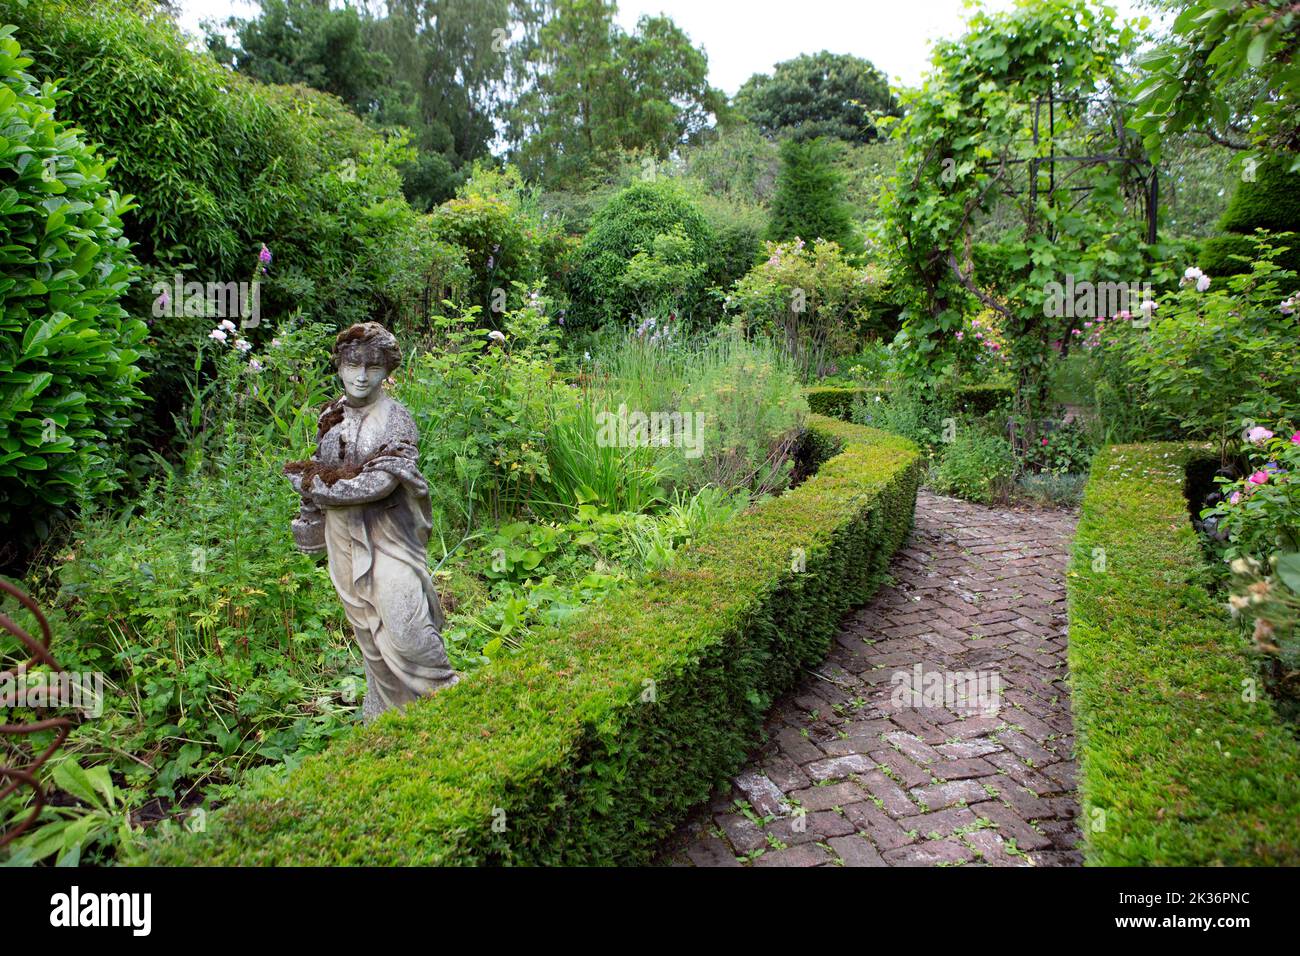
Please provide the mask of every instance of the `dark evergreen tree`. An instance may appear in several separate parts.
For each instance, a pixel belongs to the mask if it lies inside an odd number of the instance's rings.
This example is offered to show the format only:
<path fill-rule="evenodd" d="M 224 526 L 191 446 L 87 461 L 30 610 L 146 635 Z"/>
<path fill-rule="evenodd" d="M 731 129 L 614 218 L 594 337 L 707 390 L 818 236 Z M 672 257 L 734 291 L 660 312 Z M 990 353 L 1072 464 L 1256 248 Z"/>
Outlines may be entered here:
<path fill-rule="evenodd" d="M 850 210 L 842 198 L 843 179 L 835 166 L 835 150 L 831 143 L 821 138 L 804 141 L 789 139 L 781 144 L 781 165 L 773 198 L 769 238 L 781 242 L 799 237 L 810 243 L 819 238 L 835 241 L 847 250 L 855 250 L 857 243 L 853 230 Z"/>

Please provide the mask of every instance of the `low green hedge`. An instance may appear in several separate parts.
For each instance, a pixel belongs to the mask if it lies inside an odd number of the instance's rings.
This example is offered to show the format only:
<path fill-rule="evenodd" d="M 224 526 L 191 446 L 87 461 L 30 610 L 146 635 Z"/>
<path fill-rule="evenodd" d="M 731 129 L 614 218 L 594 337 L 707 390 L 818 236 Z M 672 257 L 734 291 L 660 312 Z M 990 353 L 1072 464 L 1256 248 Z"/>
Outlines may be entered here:
<path fill-rule="evenodd" d="M 855 400 L 860 396 L 867 395 L 888 394 L 892 390 L 886 385 L 870 387 L 846 386 L 814 386 L 804 390 L 811 411 L 817 414 L 848 420 Z M 1014 394 L 1014 387 L 1009 384 L 962 385 L 956 389 L 956 403 L 958 410 L 976 415 L 981 415 L 995 408 L 1009 405 Z"/>
<path fill-rule="evenodd" d="M 500 660 L 456 687 L 379 720 L 300 766 L 287 780 L 261 785 L 212 816 L 206 833 L 174 836 L 155 844 L 147 858 L 156 864 L 601 864 L 646 862 L 669 831 L 722 780 L 739 769 L 759 734 L 768 705 L 824 656 L 844 611 L 872 596 L 910 528 L 920 476 L 919 451 L 908 441 L 882 432 L 814 416 L 812 449 L 826 461 L 801 485 L 698 541 L 676 564 L 561 626 L 538 635 L 520 654 Z M 804 550 L 803 572 L 792 570 L 799 548 Z"/>
<path fill-rule="evenodd" d="M 1095 456 L 1083 503 L 1068 579 L 1069 651 L 1087 862 L 1094 865 L 1300 864 L 1300 743 L 1277 716 L 1261 683 L 1255 703 L 1243 699 L 1243 690 L 1257 673 L 1248 643 L 1205 587 L 1209 570 L 1192 526 L 1183 489 L 1187 462 L 1210 454 L 1203 448 L 1178 444 L 1114 446 Z"/>

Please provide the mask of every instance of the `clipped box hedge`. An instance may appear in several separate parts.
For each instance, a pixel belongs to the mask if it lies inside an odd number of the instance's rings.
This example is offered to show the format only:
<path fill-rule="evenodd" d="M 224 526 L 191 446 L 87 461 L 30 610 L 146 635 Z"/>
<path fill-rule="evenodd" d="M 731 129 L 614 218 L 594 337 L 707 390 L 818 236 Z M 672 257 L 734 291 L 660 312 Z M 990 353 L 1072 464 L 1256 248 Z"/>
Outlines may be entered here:
<path fill-rule="evenodd" d="M 850 419 L 854 402 L 861 396 L 871 397 L 880 394 L 888 395 L 891 390 L 887 385 L 869 387 L 841 386 L 813 386 L 805 389 L 805 395 L 811 411 L 817 414 L 846 420 Z M 1015 389 L 1011 384 L 992 383 L 988 384 L 959 386 L 955 391 L 956 403 L 958 410 L 976 415 L 981 415 L 995 408 L 1009 406 Z"/>
<path fill-rule="evenodd" d="M 1209 568 L 1192 526 L 1184 489 L 1187 462 L 1212 454 L 1204 447 L 1175 444 L 1116 446 L 1097 454 L 1085 494 L 1068 577 L 1069 653 L 1087 863 L 1096 865 L 1300 864 L 1300 742 L 1277 715 L 1261 682 L 1255 702 L 1243 700 L 1243 691 L 1259 673 L 1247 641 L 1206 588 Z"/>
<path fill-rule="evenodd" d="M 809 446 L 818 471 L 793 490 L 742 516 L 686 550 L 676 564 L 539 636 L 517 655 L 498 660 L 455 687 L 376 721 L 299 766 L 288 778 L 250 790 L 210 818 L 207 831 L 159 840 L 147 856 L 155 864 L 601 864 L 646 862 L 662 837 L 745 761 L 772 701 L 823 658 L 844 612 L 873 595 L 910 528 L 921 471 L 918 450 L 908 441 L 886 433 L 813 415 Z M 797 549 L 803 549 L 803 571 L 795 572 Z"/>

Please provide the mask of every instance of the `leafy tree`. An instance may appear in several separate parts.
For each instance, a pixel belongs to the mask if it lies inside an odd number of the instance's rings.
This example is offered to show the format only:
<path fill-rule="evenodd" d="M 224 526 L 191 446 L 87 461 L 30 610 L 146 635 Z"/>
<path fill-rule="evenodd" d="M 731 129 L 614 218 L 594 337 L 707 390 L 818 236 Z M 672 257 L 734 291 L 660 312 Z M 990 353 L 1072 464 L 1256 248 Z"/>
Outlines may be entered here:
<path fill-rule="evenodd" d="M 1291 0 L 1183 0 L 1167 41 L 1138 64 L 1148 75 L 1138 88 L 1142 110 L 1136 121 L 1144 133 L 1147 150 L 1157 154 L 1163 136 L 1184 130 L 1196 130 L 1215 142 L 1241 149 L 1284 150 L 1291 153 L 1291 170 L 1300 169 L 1300 8 Z"/>
<path fill-rule="evenodd" d="M 851 212 L 842 200 L 843 178 L 835 166 L 836 152 L 830 141 L 819 139 L 804 141 L 789 139 L 781 145 L 781 166 L 773 199 L 769 238 L 780 241 L 802 238 L 808 241 L 823 239 L 832 241 L 847 249 L 855 247 L 858 243 L 853 233 Z"/>
<path fill-rule="evenodd" d="M 736 110 L 769 134 L 792 136 L 799 139 L 827 136 L 858 143 L 870 142 L 880 137 L 872 113 L 898 116 L 898 107 L 884 74 L 869 62 L 854 56 L 823 51 L 816 54 L 806 54 L 776 65 L 772 75 L 755 74 L 737 92 L 734 103 Z"/>
<path fill-rule="evenodd" d="M 526 60 L 527 84 L 510 113 L 510 135 L 519 164 L 531 176 L 542 176 L 552 185 L 572 180 L 615 159 L 620 150 L 646 150 L 649 159 L 665 159 L 674 147 L 702 132 L 712 116 L 725 110 L 725 97 L 707 84 L 707 58 L 669 18 L 642 16 L 633 34 L 624 33 L 614 21 L 617 5 L 609 0 L 554 0 L 553 8 Z"/>
<path fill-rule="evenodd" d="M 385 85 L 391 78 L 391 60 L 369 47 L 371 18 L 350 3 L 337 8 L 311 0 L 261 0 L 261 16 L 250 19 L 229 18 L 227 25 L 236 31 L 237 45 L 231 46 L 226 34 L 209 29 L 206 43 L 218 60 L 262 82 L 282 84 L 301 83 L 338 96 L 360 115 L 384 117 L 390 108 L 385 102 Z"/>
<path fill-rule="evenodd" d="M 220 60 L 264 82 L 305 84 L 340 97 L 360 116 L 379 126 L 406 126 L 419 156 L 403 167 L 405 193 L 422 210 L 450 197 L 463 177 L 459 172 L 468 162 L 488 155 L 497 120 L 510 89 L 512 36 L 525 45 L 540 16 L 537 0 L 389 0 L 374 12 L 361 0 L 345 0 L 340 8 L 315 0 L 261 0 L 261 15 L 248 19 L 231 18 L 226 23 L 238 40 L 232 47 L 223 34 L 210 31 L 207 43 Z"/>

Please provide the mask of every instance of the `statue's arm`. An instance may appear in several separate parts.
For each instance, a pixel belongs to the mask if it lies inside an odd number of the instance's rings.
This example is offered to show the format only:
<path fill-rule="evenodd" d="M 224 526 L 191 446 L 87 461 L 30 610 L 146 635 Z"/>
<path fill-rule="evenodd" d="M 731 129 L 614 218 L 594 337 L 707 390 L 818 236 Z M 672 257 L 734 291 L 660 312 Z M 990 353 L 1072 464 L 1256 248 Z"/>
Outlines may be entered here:
<path fill-rule="evenodd" d="M 380 500 L 390 495 L 397 488 L 398 480 L 395 476 L 381 470 L 365 471 L 353 478 L 338 480 L 328 486 L 319 477 L 315 477 L 311 486 L 311 496 L 317 504 L 329 507 L 335 507 L 364 504 Z"/>

